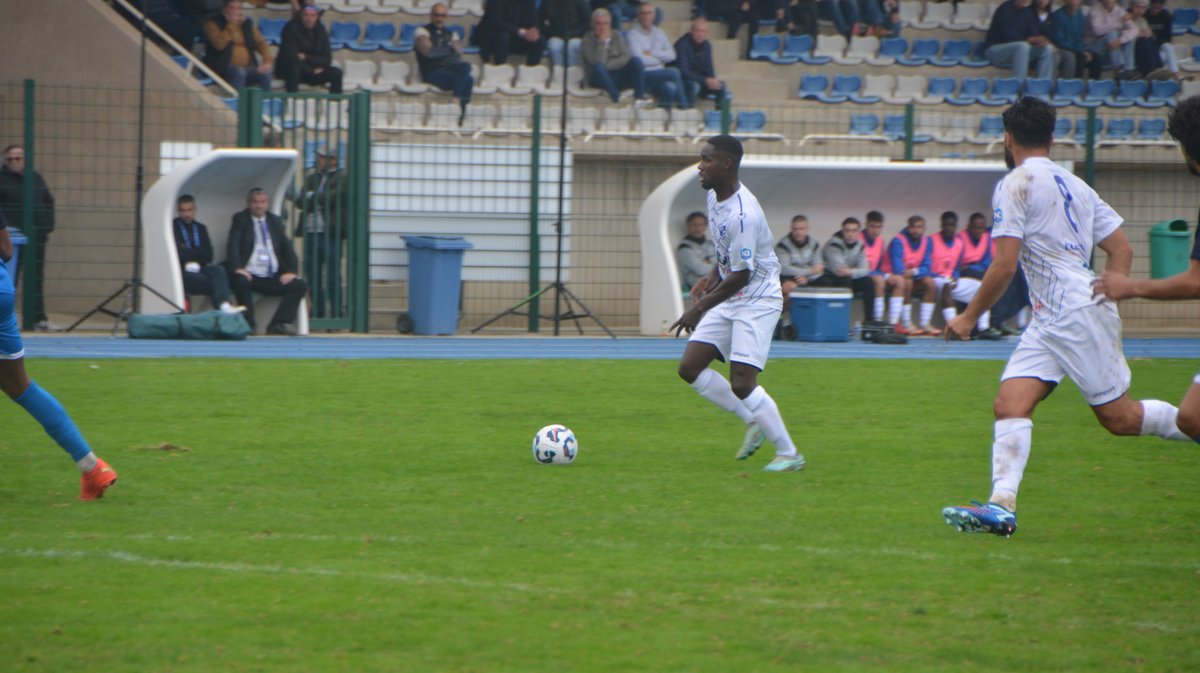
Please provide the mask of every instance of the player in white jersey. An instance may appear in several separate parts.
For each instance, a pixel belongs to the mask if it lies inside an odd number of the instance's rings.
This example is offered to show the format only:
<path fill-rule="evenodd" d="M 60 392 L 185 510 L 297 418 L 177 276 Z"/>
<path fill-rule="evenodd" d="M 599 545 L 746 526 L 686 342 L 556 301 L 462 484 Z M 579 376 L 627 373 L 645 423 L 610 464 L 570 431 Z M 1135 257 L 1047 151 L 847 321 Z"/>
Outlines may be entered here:
<path fill-rule="evenodd" d="M 1169 278 L 1135 281 L 1126 276 L 1107 270 L 1095 285 L 1095 294 L 1117 300 L 1133 297 L 1156 299 L 1177 299 L 1200 298 L 1200 216 L 1198 216 L 1197 229 L 1188 269 Z M 1200 96 L 1193 96 L 1177 104 L 1168 121 L 1168 132 L 1179 142 L 1189 170 L 1193 176 L 1200 177 Z M 1180 430 L 1200 444 L 1200 372 L 1180 403 L 1176 424 Z"/>
<path fill-rule="evenodd" d="M 738 180 L 738 171 L 743 152 L 740 141 L 726 134 L 710 138 L 700 152 L 699 179 L 707 193 L 710 234 L 716 249 L 717 262 L 709 275 L 695 283 L 691 291 L 693 303 L 671 327 L 677 337 L 685 330 L 692 333 L 678 367 L 678 374 L 706 399 L 741 418 L 747 425 L 745 440 L 735 457 L 740 460 L 751 456 L 767 437 L 776 446 L 776 456 L 764 469 L 771 472 L 799 471 L 806 465 L 786 429 L 776 403 L 757 382 L 758 373 L 764 368 L 782 305 L 780 265 L 774 253 L 774 239 L 757 199 Z M 730 381 L 708 366 L 716 359 L 730 362 Z"/>
<path fill-rule="evenodd" d="M 1128 394 L 1131 376 L 1121 348 L 1121 322 L 1114 303 L 1093 300 L 1090 258 L 1094 245 L 1107 253 L 1106 269 L 1127 275 L 1132 257 L 1131 247 L 1120 227 L 1123 219 L 1085 183 L 1048 159 L 1056 118 L 1055 108 L 1038 99 L 1026 96 L 1003 113 L 1006 162 L 1012 170 L 997 186 L 993 195 L 995 256 L 973 301 L 947 327 L 947 338 L 968 339 L 982 311 L 991 307 L 1009 284 L 1020 260 L 1025 270 L 1035 317 L 1006 364 L 995 403 L 995 440 L 992 448 L 993 488 L 988 503 L 943 509 L 944 520 L 963 532 L 989 532 L 1007 537 L 1016 531 L 1016 494 L 1030 453 L 1033 411 L 1066 375 L 1074 381 L 1101 424 L 1115 435 L 1156 435 L 1167 439 L 1188 440 L 1176 427 L 1177 408 L 1159 400 L 1134 401 Z"/>

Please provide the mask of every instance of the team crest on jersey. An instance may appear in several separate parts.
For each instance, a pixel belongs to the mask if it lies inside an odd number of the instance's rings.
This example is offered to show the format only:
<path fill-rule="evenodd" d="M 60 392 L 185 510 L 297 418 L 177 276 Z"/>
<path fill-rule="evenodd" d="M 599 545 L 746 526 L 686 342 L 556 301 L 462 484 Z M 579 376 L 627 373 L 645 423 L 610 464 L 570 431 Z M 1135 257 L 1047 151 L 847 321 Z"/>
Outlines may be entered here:
<path fill-rule="evenodd" d="M 727 230 L 726 225 L 721 224 L 718 229 L 718 235 L 722 238 L 726 236 Z"/>
<path fill-rule="evenodd" d="M 1000 208 L 995 208 L 993 215 L 994 224 L 1000 224 L 1003 220 L 1003 210 Z"/>
<path fill-rule="evenodd" d="M 739 252 L 741 259 L 745 260 L 749 260 L 752 256 L 752 252 L 750 248 L 742 248 Z"/>

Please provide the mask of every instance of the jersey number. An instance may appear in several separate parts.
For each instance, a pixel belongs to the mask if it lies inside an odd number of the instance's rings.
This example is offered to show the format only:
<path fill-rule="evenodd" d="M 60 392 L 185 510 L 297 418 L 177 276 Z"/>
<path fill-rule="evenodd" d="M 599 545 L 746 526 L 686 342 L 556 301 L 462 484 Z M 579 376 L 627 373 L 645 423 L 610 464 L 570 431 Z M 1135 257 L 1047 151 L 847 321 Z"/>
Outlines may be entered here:
<path fill-rule="evenodd" d="M 1055 181 L 1064 200 L 1063 205 L 1064 211 L 1069 224 L 1076 233 L 1080 231 L 1072 215 L 1070 207 L 1073 198 L 1065 182 L 1062 177 L 1055 175 Z"/>

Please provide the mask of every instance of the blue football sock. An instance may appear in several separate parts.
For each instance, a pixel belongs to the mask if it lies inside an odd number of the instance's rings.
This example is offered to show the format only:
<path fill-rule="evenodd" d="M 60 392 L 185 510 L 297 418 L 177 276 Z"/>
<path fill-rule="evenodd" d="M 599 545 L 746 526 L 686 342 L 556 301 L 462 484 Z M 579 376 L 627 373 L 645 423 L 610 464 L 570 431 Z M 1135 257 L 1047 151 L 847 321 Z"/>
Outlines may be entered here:
<path fill-rule="evenodd" d="M 20 405 L 41 424 L 48 435 L 53 439 L 68 453 L 74 461 L 79 461 L 90 453 L 91 449 L 62 405 L 48 392 L 43 389 L 35 382 L 31 382 L 30 387 L 14 400 Z"/>

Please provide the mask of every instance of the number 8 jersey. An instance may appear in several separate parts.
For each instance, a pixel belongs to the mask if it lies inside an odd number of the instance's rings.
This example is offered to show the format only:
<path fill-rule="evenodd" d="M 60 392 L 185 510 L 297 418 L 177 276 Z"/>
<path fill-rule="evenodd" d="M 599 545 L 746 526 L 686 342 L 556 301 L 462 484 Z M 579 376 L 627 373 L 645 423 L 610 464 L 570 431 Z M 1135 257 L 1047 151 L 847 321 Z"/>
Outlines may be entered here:
<path fill-rule="evenodd" d="M 707 192 L 710 234 L 716 251 L 719 276 L 723 280 L 732 272 L 749 269 L 751 273 L 749 284 L 726 302 L 750 304 L 767 298 L 782 302 L 780 279 L 780 264 L 774 252 L 774 239 L 757 198 L 740 182 L 737 191 L 725 201 L 718 202 L 714 189 Z"/>
<path fill-rule="evenodd" d="M 1092 281 L 1095 275 L 1089 263 L 1093 247 L 1116 231 L 1124 220 L 1090 187 L 1070 172 L 1046 158 L 1035 157 L 1027 159 L 998 183 L 993 194 L 993 238 L 1011 237 L 1023 240 L 1019 258 L 1029 287 L 1030 299 L 1037 320 L 1049 323 L 1076 308 L 1095 303 L 1092 294 Z"/>

